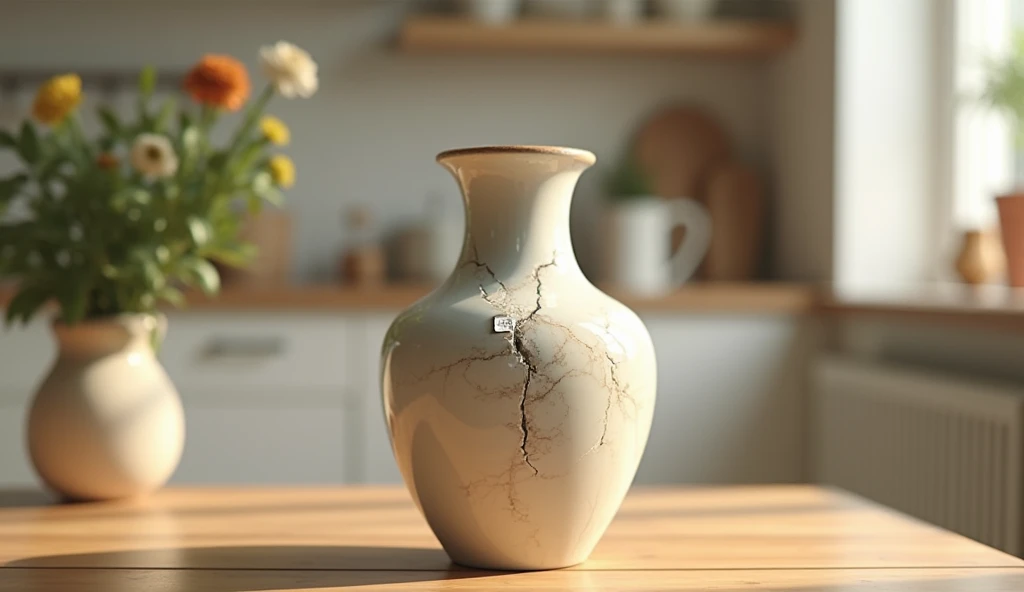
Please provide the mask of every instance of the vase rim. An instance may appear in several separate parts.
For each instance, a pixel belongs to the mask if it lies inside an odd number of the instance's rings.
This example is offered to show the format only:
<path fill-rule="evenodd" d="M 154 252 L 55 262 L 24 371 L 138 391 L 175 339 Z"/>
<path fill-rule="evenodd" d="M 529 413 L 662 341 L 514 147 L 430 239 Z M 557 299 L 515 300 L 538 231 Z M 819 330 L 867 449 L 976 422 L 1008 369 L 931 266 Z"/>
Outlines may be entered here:
<path fill-rule="evenodd" d="M 452 149 L 443 151 L 437 155 L 436 160 L 441 162 L 453 157 L 488 154 L 543 154 L 559 156 L 567 156 L 582 164 L 593 165 L 596 161 L 596 156 L 590 151 L 575 148 L 543 145 L 489 145 Z"/>

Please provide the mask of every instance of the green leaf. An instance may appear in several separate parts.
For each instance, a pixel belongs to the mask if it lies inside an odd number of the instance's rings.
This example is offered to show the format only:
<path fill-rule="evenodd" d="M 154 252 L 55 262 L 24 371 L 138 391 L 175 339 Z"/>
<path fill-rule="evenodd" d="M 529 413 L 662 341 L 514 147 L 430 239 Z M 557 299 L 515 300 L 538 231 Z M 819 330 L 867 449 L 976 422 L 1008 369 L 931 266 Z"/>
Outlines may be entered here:
<path fill-rule="evenodd" d="M 273 205 L 280 207 L 284 205 L 284 198 L 282 193 L 274 186 L 272 176 L 266 171 L 261 171 L 254 176 L 251 187 L 252 193 L 261 199 Z"/>
<path fill-rule="evenodd" d="M 249 214 L 253 216 L 258 215 L 262 211 L 263 201 L 261 197 L 252 191 L 247 198 L 247 210 Z"/>
<path fill-rule="evenodd" d="M 172 116 L 176 107 L 176 101 L 173 99 L 167 99 L 162 105 L 153 123 L 153 131 L 160 133 L 165 133 L 169 125 Z"/>
<path fill-rule="evenodd" d="M 27 119 L 22 124 L 18 141 L 17 151 L 25 163 L 30 164 L 35 164 L 40 154 L 40 144 L 38 136 L 34 127 Z"/>
<path fill-rule="evenodd" d="M 187 110 L 182 110 L 178 116 L 178 130 L 181 134 L 187 129 L 193 126 L 193 119 L 191 114 Z"/>
<path fill-rule="evenodd" d="M 97 108 L 97 113 L 106 132 L 111 136 L 119 139 L 124 133 L 122 126 L 115 113 L 108 106 L 101 106 Z"/>
<path fill-rule="evenodd" d="M 228 266 L 239 268 L 244 267 L 250 264 L 257 253 L 257 247 L 249 243 L 237 243 L 205 251 L 204 254 L 208 258 Z"/>
<path fill-rule="evenodd" d="M 19 173 L 4 179 L 0 179 L 0 212 L 3 207 L 17 196 L 19 192 L 28 180 L 28 176 L 23 173 Z"/>
<path fill-rule="evenodd" d="M 143 263 L 144 278 L 148 287 L 153 290 L 160 290 L 164 288 L 166 284 L 166 278 L 160 267 L 154 259 L 146 259 Z"/>
<path fill-rule="evenodd" d="M 214 294 L 220 289 L 220 279 L 219 274 L 214 266 L 207 260 L 200 258 L 190 258 L 187 263 L 187 268 L 205 294 Z"/>
<path fill-rule="evenodd" d="M 14 135 L 6 130 L 0 130 L 0 149 L 17 149 L 18 144 L 17 140 Z"/>
<path fill-rule="evenodd" d="M 64 323 L 71 324 L 77 323 L 85 317 L 87 306 L 87 295 L 91 287 L 88 283 L 80 281 L 77 277 L 74 281 L 69 281 L 63 288 L 57 296 L 61 309 L 61 319 Z"/>
<path fill-rule="evenodd" d="M 52 294 L 48 287 L 42 284 L 22 285 L 17 293 L 8 304 L 5 317 L 6 324 L 9 326 L 19 320 L 24 324 L 28 322 L 43 305 L 48 301 Z"/>
<path fill-rule="evenodd" d="M 147 66 L 142 69 L 139 78 L 139 91 L 143 98 L 148 98 L 151 96 L 155 89 L 157 81 L 157 70 L 152 66 Z"/>
<path fill-rule="evenodd" d="M 273 179 L 269 172 L 265 171 L 261 171 L 254 176 L 252 181 L 251 190 L 258 195 L 260 195 L 267 190 L 273 188 Z"/>
<path fill-rule="evenodd" d="M 44 162 L 39 168 L 37 175 L 42 181 L 50 180 L 67 161 L 60 157 L 56 158 L 52 158 Z"/>
<path fill-rule="evenodd" d="M 204 220 L 195 216 L 190 216 L 187 221 L 188 229 L 193 242 L 197 247 L 201 247 L 209 241 L 212 233 L 209 224 Z"/>
<path fill-rule="evenodd" d="M 158 297 L 166 301 L 176 307 L 182 307 L 185 303 L 185 299 L 183 293 L 175 287 L 170 286 L 166 286 L 157 293 Z"/>
<path fill-rule="evenodd" d="M 183 130 L 181 134 L 182 159 L 188 161 L 194 157 L 200 148 L 201 140 L 201 131 L 196 127 L 190 125 Z"/>

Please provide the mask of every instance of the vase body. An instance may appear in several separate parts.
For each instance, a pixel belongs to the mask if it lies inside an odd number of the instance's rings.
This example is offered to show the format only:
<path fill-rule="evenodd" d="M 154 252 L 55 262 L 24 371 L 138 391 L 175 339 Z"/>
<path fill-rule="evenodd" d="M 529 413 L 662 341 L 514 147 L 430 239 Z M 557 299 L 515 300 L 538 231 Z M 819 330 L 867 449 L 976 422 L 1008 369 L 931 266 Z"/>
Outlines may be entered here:
<path fill-rule="evenodd" d="M 456 563 L 488 569 L 521 570 L 560 568 L 585 561 L 615 514 L 632 481 L 648 437 L 654 407 L 656 371 L 653 347 L 645 327 L 634 313 L 593 286 L 578 268 L 569 235 L 569 207 L 576 180 L 594 160 L 589 152 L 541 147 L 497 147 L 444 152 L 437 159 L 456 176 L 466 202 L 466 234 L 460 260 L 451 276 L 439 288 L 398 316 L 386 336 L 382 353 L 382 387 L 385 411 L 396 459 L 410 492 L 446 551 Z"/>
<path fill-rule="evenodd" d="M 152 345 L 154 332 L 162 333 L 163 319 L 145 315 L 123 315 L 74 325 L 55 324 L 54 329 L 59 345 L 58 358 L 40 386 L 30 406 L 27 425 L 28 447 L 34 467 L 45 484 L 66 498 L 80 500 L 115 499 L 140 495 L 161 487 L 177 467 L 184 444 L 184 414 L 179 396 L 156 357 Z"/>
<path fill-rule="evenodd" d="M 1007 275 L 1009 286 L 1017 288 L 1024 288 L 1024 194 L 1014 194 L 997 197 L 997 204 L 1001 228 L 1001 232 L 1007 267 Z"/>

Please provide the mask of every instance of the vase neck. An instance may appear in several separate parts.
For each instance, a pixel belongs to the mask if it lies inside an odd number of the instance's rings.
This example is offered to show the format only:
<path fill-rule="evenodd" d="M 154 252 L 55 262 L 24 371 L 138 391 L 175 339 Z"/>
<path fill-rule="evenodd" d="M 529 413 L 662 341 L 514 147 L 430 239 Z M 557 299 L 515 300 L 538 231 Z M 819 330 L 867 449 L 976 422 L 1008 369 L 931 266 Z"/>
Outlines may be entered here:
<path fill-rule="evenodd" d="M 467 154 L 439 159 L 455 176 L 462 190 L 466 211 L 466 235 L 459 265 L 487 266 L 492 273 L 501 278 L 509 278 L 531 274 L 537 268 L 556 259 L 567 267 L 578 269 L 570 238 L 569 215 L 573 191 L 580 175 L 590 164 L 570 154 L 501 152 L 497 153 Z"/>
<path fill-rule="evenodd" d="M 83 359 L 93 359 L 123 352 L 138 352 L 149 356 L 153 355 L 154 338 L 162 338 L 166 325 L 165 317 L 139 314 L 124 314 L 100 319 L 88 320 L 71 325 L 58 322 L 54 324 L 53 329 L 56 335 L 61 357 Z"/>

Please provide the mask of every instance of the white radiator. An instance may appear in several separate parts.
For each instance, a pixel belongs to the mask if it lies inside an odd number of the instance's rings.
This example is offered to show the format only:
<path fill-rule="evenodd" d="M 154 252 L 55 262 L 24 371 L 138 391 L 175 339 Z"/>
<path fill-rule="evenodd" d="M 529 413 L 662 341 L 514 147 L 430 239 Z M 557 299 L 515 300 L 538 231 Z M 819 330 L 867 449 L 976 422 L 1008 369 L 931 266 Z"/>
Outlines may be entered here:
<path fill-rule="evenodd" d="M 1022 486 L 1022 446 L 1024 442 L 1024 390 L 841 357 L 827 357 L 816 362 L 814 374 L 815 412 L 818 420 L 814 428 L 814 468 L 818 481 L 835 485 L 1018 556 L 1022 549 L 1022 508 L 1024 501 Z"/>

